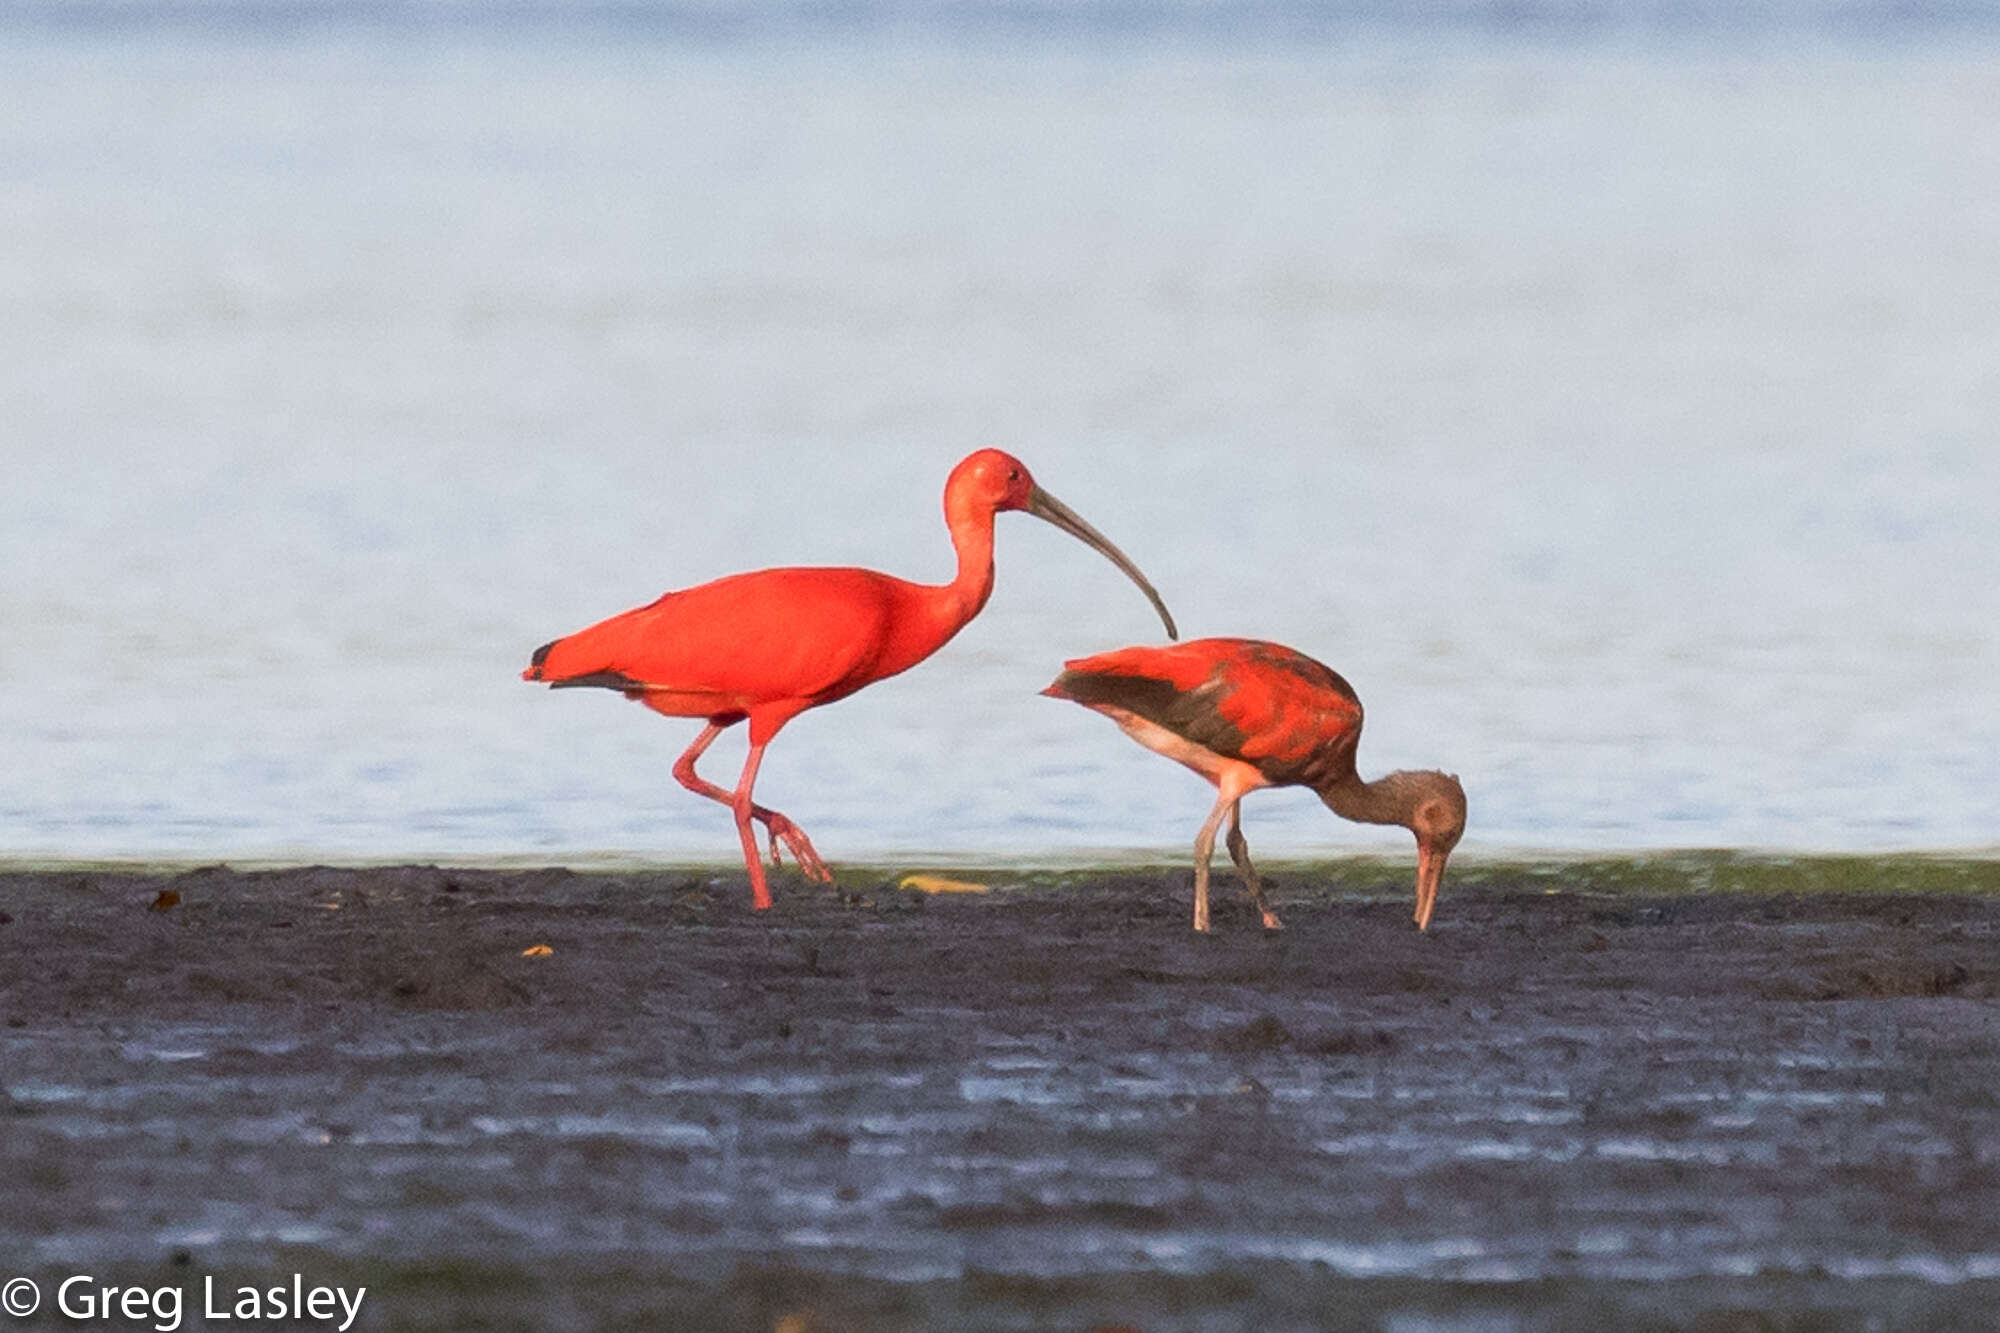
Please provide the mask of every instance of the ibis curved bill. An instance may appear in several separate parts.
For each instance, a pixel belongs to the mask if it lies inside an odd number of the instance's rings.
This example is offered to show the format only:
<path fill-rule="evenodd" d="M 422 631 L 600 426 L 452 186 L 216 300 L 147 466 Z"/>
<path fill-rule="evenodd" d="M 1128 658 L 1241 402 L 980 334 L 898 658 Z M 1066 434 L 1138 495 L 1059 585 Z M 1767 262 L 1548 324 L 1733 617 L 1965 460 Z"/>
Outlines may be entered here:
<path fill-rule="evenodd" d="M 1030 490 L 1023 508 L 1029 513 L 1068 533 L 1103 555 L 1130 578 L 1147 597 L 1161 619 L 1169 639 L 1178 639 L 1176 625 L 1158 592 L 1133 562 L 1101 533 L 1067 506 L 1037 485 Z"/>

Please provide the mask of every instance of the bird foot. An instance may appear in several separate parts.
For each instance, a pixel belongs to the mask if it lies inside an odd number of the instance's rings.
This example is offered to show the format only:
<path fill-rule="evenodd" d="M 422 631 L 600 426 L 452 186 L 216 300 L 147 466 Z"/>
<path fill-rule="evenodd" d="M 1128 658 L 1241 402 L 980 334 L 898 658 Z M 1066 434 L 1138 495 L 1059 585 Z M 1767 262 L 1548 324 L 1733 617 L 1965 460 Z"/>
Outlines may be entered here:
<path fill-rule="evenodd" d="M 832 874 L 802 830 L 786 816 L 772 811 L 764 820 L 770 839 L 771 862 L 774 868 L 781 865 L 780 845 L 790 852 L 802 873 L 809 879 L 828 884 L 834 883 Z"/>

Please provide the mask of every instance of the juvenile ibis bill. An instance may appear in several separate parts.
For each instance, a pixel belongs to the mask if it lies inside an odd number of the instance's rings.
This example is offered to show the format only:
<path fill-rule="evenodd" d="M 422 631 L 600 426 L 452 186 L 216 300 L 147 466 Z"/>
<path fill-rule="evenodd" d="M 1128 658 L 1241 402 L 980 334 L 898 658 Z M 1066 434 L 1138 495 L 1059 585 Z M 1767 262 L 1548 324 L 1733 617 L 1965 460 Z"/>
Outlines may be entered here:
<path fill-rule="evenodd" d="M 1363 718 L 1360 700 L 1345 680 L 1320 662 L 1283 645 L 1248 639 L 1212 638 L 1159 647 L 1131 647 L 1071 661 L 1043 694 L 1081 704 L 1110 718 L 1138 743 L 1194 770 L 1218 788 L 1218 799 L 1195 841 L 1194 930 L 1209 930 L 1208 877 L 1215 836 L 1226 814 L 1229 821 L 1227 847 L 1266 929 L 1282 927 L 1265 898 L 1241 828 L 1240 799 L 1262 787 L 1300 785 L 1312 788 L 1333 812 L 1351 821 L 1405 826 L 1415 834 L 1418 852 L 1415 921 L 1421 930 L 1429 925 L 1448 856 L 1462 835 L 1466 817 L 1465 794 L 1456 776 L 1434 771 L 1398 771 L 1371 782 L 1359 778 L 1354 760 Z"/>
<path fill-rule="evenodd" d="M 772 902 L 751 821 L 765 824 L 774 868 L 783 844 L 808 878 L 830 883 L 833 876 L 802 830 L 786 816 L 752 801 L 752 789 L 766 748 L 784 724 L 804 710 L 841 699 L 875 682 L 905 671 L 936 652 L 984 607 L 994 584 L 994 519 L 1000 511 L 1021 510 L 1047 521 L 1104 554 L 1145 592 L 1172 638 L 1177 633 L 1165 605 L 1139 569 L 1097 530 L 1038 486 L 1023 463 L 1002 451 L 973 452 L 954 468 L 944 489 L 944 513 L 957 560 L 956 578 L 935 587 L 860 568 L 780 568 L 733 575 L 678 592 L 542 645 L 522 676 L 557 688 L 598 687 L 615 690 L 666 716 L 706 718 L 707 725 L 673 767 L 683 787 L 732 808 L 757 910 Z M 699 777 L 694 765 L 722 729 L 748 720 L 750 751 L 736 787 L 730 792 Z"/>

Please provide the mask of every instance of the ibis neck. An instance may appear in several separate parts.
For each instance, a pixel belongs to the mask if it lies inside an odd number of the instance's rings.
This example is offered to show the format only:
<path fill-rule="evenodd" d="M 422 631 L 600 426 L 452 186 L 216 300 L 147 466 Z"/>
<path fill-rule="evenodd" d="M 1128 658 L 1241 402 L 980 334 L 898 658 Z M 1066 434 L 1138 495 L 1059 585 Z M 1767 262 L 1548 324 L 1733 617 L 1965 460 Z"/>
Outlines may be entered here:
<path fill-rule="evenodd" d="M 1362 779 L 1350 769 L 1348 773 L 1319 788 L 1318 793 L 1326 805 L 1341 817 L 1355 822 L 1410 827 L 1421 795 L 1406 779 L 1407 775 L 1399 772 L 1371 782 Z"/>
<path fill-rule="evenodd" d="M 980 612 L 990 597 L 994 586 L 995 512 L 990 508 L 954 503 L 955 496 L 946 496 L 946 518 L 957 559 L 957 569 L 954 579 L 942 588 L 942 608 L 952 621 L 949 633 L 954 633 Z"/>

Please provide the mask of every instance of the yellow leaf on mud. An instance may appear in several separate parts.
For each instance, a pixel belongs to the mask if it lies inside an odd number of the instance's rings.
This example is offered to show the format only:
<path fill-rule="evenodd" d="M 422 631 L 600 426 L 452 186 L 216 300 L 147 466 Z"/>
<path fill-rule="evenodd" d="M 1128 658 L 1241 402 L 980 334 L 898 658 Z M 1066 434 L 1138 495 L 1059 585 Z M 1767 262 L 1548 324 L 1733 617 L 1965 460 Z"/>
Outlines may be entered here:
<path fill-rule="evenodd" d="M 542 957 L 551 956 L 554 952 L 552 948 L 545 944 L 536 944 L 523 950 L 522 957 Z"/>
<path fill-rule="evenodd" d="M 961 881 L 925 874 L 908 874 L 899 881 L 899 887 L 932 894 L 971 893 L 984 893 L 989 891 L 989 886 L 982 883 Z"/>

